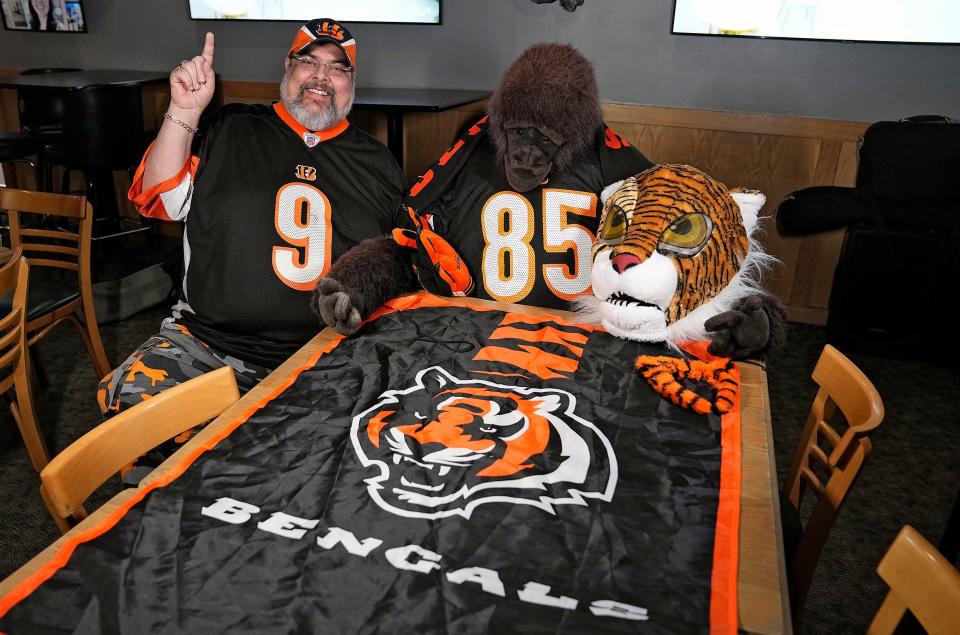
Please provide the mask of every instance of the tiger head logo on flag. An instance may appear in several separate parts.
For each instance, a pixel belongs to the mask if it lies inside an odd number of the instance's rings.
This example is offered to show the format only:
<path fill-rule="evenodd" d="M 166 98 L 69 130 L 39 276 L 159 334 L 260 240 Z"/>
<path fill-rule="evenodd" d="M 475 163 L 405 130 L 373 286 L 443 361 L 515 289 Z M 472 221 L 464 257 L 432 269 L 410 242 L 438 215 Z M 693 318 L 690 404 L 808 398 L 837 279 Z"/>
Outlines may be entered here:
<path fill-rule="evenodd" d="M 529 504 L 551 513 L 557 504 L 587 505 L 587 499 L 611 500 L 617 481 L 617 462 L 610 443 L 594 425 L 574 414 L 576 398 L 568 392 L 552 388 L 528 388 L 497 384 L 484 380 L 460 380 L 438 366 L 419 371 L 412 387 L 384 392 L 377 403 L 354 418 L 351 433 L 353 446 L 364 467 L 375 468 L 376 473 L 365 480 L 370 497 L 383 509 L 405 517 L 436 518 L 458 515 L 468 518 L 476 507 L 484 503 Z"/>

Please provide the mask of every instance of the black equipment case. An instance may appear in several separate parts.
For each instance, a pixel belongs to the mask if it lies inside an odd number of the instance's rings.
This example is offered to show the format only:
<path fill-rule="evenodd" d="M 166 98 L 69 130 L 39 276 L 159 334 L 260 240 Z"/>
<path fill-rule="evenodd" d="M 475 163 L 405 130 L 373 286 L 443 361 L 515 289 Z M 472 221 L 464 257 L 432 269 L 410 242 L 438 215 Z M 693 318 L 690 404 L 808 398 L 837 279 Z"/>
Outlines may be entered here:
<path fill-rule="evenodd" d="M 871 124 L 861 142 L 856 188 L 815 187 L 795 192 L 782 203 L 778 212 L 778 231 L 788 237 L 847 227 L 845 241 L 834 276 L 827 325 L 827 341 L 848 350 L 894 357 L 937 357 L 957 354 L 956 335 L 946 329 L 958 322 L 952 308 L 960 284 L 960 126 L 945 117 L 922 117 Z"/>

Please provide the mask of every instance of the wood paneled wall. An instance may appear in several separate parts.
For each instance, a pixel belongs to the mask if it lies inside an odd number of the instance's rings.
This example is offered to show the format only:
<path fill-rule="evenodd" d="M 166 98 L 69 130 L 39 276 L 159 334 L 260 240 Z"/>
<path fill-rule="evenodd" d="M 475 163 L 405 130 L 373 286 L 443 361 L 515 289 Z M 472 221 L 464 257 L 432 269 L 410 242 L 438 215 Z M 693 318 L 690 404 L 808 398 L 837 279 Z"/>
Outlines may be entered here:
<path fill-rule="evenodd" d="M 855 182 L 858 143 L 868 123 L 658 107 L 611 103 L 603 105 L 605 122 L 657 163 L 689 163 L 715 176 L 730 187 L 739 186 L 762 190 L 768 199 L 763 214 L 761 243 L 780 261 L 765 278 L 765 285 L 787 305 L 791 320 L 817 324 L 825 323 L 833 274 L 843 241 L 843 230 L 802 238 L 782 238 L 777 234 L 774 215 L 781 200 L 792 191 L 815 185 L 852 186 Z M 412 181 L 449 147 L 463 129 L 481 117 L 487 104 L 478 101 L 454 110 L 438 113 L 408 113 L 404 120 L 404 165 L 407 179 Z M 276 83 L 226 81 L 221 84 L 224 102 L 269 103 L 279 97 Z M 148 127 L 158 124 L 167 104 L 165 85 L 144 92 L 144 110 Z M 386 142 L 386 120 L 383 112 L 357 111 L 351 115 L 351 121 Z M 0 91 L 0 126 L 7 130 L 16 129 L 16 100 L 13 91 Z"/>
<path fill-rule="evenodd" d="M 764 280 L 766 286 L 785 303 L 791 320 L 816 324 L 825 324 L 833 274 L 843 242 L 843 230 L 802 238 L 783 238 L 778 235 L 775 225 L 775 210 L 786 195 L 796 190 L 815 185 L 852 186 L 855 181 L 859 140 L 869 123 L 616 104 L 605 104 L 604 115 L 606 123 L 656 162 L 691 164 L 709 173 L 731 187 L 740 186 L 764 191 L 768 201 L 761 212 L 763 216 L 761 242 L 780 262 Z"/>

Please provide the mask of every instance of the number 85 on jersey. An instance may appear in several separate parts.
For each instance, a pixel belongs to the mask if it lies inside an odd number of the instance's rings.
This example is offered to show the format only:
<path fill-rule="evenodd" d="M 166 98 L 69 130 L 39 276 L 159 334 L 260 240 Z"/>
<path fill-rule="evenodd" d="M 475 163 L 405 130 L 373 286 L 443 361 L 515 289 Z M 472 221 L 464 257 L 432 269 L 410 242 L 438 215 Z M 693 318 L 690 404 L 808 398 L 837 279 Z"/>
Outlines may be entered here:
<path fill-rule="evenodd" d="M 484 205 L 481 216 L 481 222 L 485 245 L 482 257 L 482 273 L 484 288 L 492 298 L 505 302 L 521 302 L 526 298 L 535 284 L 538 265 L 536 252 L 532 244 L 535 233 L 536 214 L 532 205 L 524 196 L 512 191 L 503 191 L 492 196 Z M 544 263 L 540 265 L 545 283 L 554 295 L 564 300 L 571 300 L 590 290 L 591 248 L 595 234 L 585 226 L 569 222 L 568 215 L 573 214 L 595 218 L 597 213 L 597 198 L 595 194 L 579 191 L 547 188 L 542 191 L 541 220 L 543 247 L 542 254 L 573 252 L 573 265 Z"/>

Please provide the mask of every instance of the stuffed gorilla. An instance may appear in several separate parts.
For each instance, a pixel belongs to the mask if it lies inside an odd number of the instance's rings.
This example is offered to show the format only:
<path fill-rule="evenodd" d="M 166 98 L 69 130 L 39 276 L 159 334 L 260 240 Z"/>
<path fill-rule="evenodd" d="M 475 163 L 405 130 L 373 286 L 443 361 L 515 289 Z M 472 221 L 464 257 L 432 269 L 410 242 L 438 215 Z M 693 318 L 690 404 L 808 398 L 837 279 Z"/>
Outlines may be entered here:
<path fill-rule="evenodd" d="M 600 195 L 606 187 L 651 168 L 651 161 L 603 124 L 598 90 L 591 63 L 572 46 L 557 44 L 536 44 L 525 51 L 510 65 L 489 103 L 488 115 L 471 127 L 410 189 L 402 203 L 406 226 L 395 230 L 393 236 L 367 239 L 342 256 L 318 282 L 311 304 L 324 324 L 350 335 L 369 314 L 386 300 L 421 287 L 440 295 L 471 295 L 487 299 L 561 309 L 590 290 L 591 248 L 597 227 Z M 712 319 L 713 349 L 717 354 L 762 355 L 777 342 L 785 316 L 777 300 L 759 293 Z"/>

